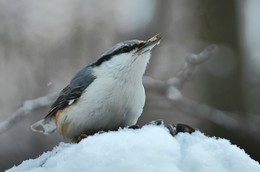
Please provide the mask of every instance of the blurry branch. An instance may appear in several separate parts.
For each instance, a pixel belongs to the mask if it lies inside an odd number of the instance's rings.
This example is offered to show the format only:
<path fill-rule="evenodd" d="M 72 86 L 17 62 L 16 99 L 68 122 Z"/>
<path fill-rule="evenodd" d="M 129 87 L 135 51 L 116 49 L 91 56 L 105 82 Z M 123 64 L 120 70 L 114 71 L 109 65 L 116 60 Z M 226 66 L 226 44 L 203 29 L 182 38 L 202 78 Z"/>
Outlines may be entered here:
<path fill-rule="evenodd" d="M 200 104 L 183 96 L 181 90 L 183 86 L 191 77 L 194 73 L 197 66 L 207 61 L 218 49 L 216 45 L 212 45 L 204 49 L 201 53 L 197 55 L 193 54 L 189 55 L 185 60 L 185 64 L 184 65 L 175 76 L 171 78 L 166 81 L 157 80 L 146 76 L 143 81 L 146 88 L 153 89 L 160 89 L 166 90 L 166 96 L 170 102 L 174 105 L 174 108 L 178 108 L 187 114 L 199 117 L 200 119 L 207 120 L 213 123 L 221 126 L 227 129 L 239 132 L 239 133 L 248 134 L 255 138 L 259 140 L 257 133 L 260 131 L 260 119 L 255 115 L 248 114 L 243 117 L 239 115 L 222 111 L 203 104 Z"/>
<path fill-rule="evenodd" d="M 178 108 L 182 110 L 187 114 L 194 115 L 200 118 L 201 119 L 206 120 L 223 127 L 230 130 L 240 133 L 240 134 L 249 135 L 253 138 L 260 141 L 259 135 L 260 127 L 260 119 L 257 119 L 257 115 L 249 114 L 245 115 L 247 116 L 242 116 L 234 113 L 226 112 L 213 108 L 207 105 L 201 104 L 198 103 L 194 101 L 184 97 L 183 97 L 178 100 L 175 100 L 171 99 L 172 103 Z"/>
<path fill-rule="evenodd" d="M 19 109 L 15 112 L 8 118 L 4 121 L 0 123 L 0 134 L 4 133 L 6 131 L 12 127 L 19 122 L 25 119 L 27 115 L 31 114 L 31 112 L 37 109 L 48 106 L 53 102 L 58 95 L 56 94 L 52 94 L 50 95 L 49 95 L 37 98 L 32 100 L 28 100 L 23 103 Z"/>
<path fill-rule="evenodd" d="M 184 85 L 191 77 L 194 73 L 197 67 L 201 64 L 207 61 L 218 49 L 216 45 L 209 46 L 200 53 L 198 55 L 192 54 L 187 57 L 183 66 L 175 76 L 171 78 L 166 81 L 157 80 L 147 76 L 143 77 L 143 83 L 146 88 L 151 89 L 155 89 L 166 90 L 166 97 L 174 106 L 174 108 L 178 108 L 190 115 L 195 115 L 200 118 L 221 126 L 228 129 L 240 132 L 246 134 L 250 134 L 253 138 L 260 139 L 257 136 L 257 132 L 260 131 L 260 119 L 253 115 L 248 115 L 244 117 L 235 114 L 222 111 L 203 104 L 200 104 L 183 96 L 181 90 Z M 33 111 L 40 108 L 48 106 L 55 100 L 58 94 L 52 94 L 46 96 L 40 97 L 33 100 L 28 100 L 23 103 L 23 105 L 6 120 L 0 123 L 0 134 L 4 133 L 7 130 L 22 120 Z"/>
<path fill-rule="evenodd" d="M 171 89 L 174 89 L 181 90 L 186 81 L 189 80 L 195 71 L 197 66 L 203 63 L 209 59 L 217 50 L 218 49 L 216 45 L 211 45 L 206 48 L 199 54 L 198 55 L 194 54 L 188 55 L 185 60 L 185 62 L 182 68 L 177 72 L 175 76 L 171 78 L 166 81 L 163 81 L 146 76 L 144 76 L 143 81 L 143 83 L 146 88 L 153 89 L 167 89 L 168 94 L 167 94 L 169 98 L 175 95 L 171 95 Z"/>
<path fill-rule="evenodd" d="M 182 68 L 177 72 L 175 76 L 169 79 L 165 82 L 166 81 L 157 80 L 147 76 L 146 75 L 143 79 L 143 83 L 146 88 L 159 88 L 159 89 L 167 87 L 165 88 L 167 88 L 172 86 L 180 90 L 183 86 L 187 80 L 189 80 L 195 71 L 196 67 L 198 65 L 203 63 L 209 59 L 213 53 L 215 53 L 217 50 L 218 49 L 216 45 L 212 45 L 210 46 L 209 46 L 205 49 L 199 54 L 198 55 L 194 54 L 188 55 L 185 60 L 185 62 Z"/>

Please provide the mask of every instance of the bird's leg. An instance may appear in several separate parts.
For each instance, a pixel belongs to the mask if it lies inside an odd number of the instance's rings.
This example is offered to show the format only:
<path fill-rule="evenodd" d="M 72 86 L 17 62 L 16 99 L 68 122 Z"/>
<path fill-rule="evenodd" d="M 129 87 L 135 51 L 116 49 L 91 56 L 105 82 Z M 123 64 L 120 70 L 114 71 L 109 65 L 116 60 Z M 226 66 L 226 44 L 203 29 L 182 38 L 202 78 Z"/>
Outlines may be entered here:
<path fill-rule="evenodd" d="M 164 121 L 161 119 L 156 119 L 158 120 L 154 120 L 148 123 L 148 125 L 152 124 L 153 125 L 160 125 L 164 124 Z M 126 128 L 131 129 L 138 129 L 143 128 L 136 124 L 134 125 L 129 126 Z"/>
<path fill-rule="evenodd" d="M 77 143 L 78 143 L 82 140 L 88 137 L 88 135 L 83 133 L 81 134 L 80 135 L 77 139 Z"/>
<path fill-rule="evenodd" d="M 81 133 L 78 137 L 77 139 L 77 143 L 78 143 L 82 140 L 86 138 L 91 135 L 93 135 L 89 132 L 83 132 L 85 133 Z"/>

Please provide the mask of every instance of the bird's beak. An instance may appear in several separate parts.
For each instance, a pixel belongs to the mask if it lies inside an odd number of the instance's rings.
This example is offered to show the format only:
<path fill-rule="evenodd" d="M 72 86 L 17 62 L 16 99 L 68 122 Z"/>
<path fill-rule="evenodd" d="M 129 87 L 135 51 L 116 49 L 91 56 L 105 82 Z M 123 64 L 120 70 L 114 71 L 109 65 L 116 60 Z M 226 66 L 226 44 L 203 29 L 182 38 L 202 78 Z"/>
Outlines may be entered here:
<path fill-rule="evenodd" d="M 143 42 L 143 45 L 139 48 L 138 49 L 136 52 L 136 53 L 141 54 L 145 53 L 146 52 L 151 51 L 155 46 L 159 44 L 162 37 L 161 34 L 158 34 L 154 36 L 148 40 Z"/>

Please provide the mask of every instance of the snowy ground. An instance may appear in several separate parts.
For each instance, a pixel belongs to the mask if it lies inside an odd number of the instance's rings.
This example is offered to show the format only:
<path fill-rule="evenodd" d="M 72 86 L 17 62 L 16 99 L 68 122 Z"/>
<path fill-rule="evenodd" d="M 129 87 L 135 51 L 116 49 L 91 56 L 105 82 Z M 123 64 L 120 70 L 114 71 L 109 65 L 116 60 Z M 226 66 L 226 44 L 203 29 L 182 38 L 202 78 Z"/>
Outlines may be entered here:
<path fill-rule="evenodd" d="M 198 131 L 192 134 L 178 134 L 175 138 L 170 135 L 166 128 L 159 126 L 153 126 L 149 125 L 139 130 L 124 129 L 117 132 L 112 132 L 94 135 L 83 140 L 78 144 L 68 144 L 62 143 L 51 151 L 43 154 L 38 159 L 24 161 L 22 164 L 6 171 L 11 172 L 26 171 L 39 172 L 62 171 L 62 172 L 81 171 L 102 171 L 107 172 L 138 171 L 142 172 L 146 171 L 196 172 L 260 172 L 260 167 L 259 163 L 250 158 L 246 153 L 235 145 L 231 145 L 228 140 L 222 139 L 211 138 L 204 135 Z"/>

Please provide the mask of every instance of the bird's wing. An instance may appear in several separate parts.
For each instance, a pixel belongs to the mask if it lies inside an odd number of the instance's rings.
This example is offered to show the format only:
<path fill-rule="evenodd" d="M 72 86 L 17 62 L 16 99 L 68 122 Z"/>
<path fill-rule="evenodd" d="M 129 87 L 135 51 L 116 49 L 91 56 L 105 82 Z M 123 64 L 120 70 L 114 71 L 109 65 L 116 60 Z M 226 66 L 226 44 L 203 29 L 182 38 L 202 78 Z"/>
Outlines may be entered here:
<path fill-rule="evenodd" d="M 53 103 L 49 112 L 46 116 L 45 118 L 51 117 L 56 114 L 57 111 L 65 108 L 76 102 L 80 97 L 85 89 L 95 80 L 95 75 L 94 77 L 92 67 L 88 66 L 84 68 L 76 74 L 68 85 L 60 92 L 59 96 L 55 102 Z"/>

